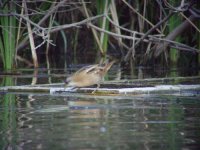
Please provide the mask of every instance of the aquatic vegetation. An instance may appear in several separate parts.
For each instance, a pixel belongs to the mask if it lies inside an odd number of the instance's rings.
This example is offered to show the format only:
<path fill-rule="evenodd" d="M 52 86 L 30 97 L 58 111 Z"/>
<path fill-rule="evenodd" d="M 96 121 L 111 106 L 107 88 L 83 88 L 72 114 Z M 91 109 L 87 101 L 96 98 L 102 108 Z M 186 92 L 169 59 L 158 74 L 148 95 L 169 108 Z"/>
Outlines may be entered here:
<path fill-rule="evenodd" d="M 199 8 L 196 2 L 191 2 L 185 3 L 181 1 L 147 1 L 128 1 L 108 0 L 102 1 L 98 0 L 94 1 L 86 1 L 82 0 L 78 2 L 63 0 L 58 2 L 48 1 L 36 2 L 22 1 L 12 2 L 3 1 L 1 6 L 0 19 L 0 46 L 1 60 L 5 69 L 11 69 L 16 66 L 26 63 L 29 67 L 33 65 L 36 69 L 42 63 L 46 63 L 49 68 L 49 57 L 57 57 L 57 54 L 63 53 L 63 59 L 78 63 L 77 56 L 83 55 L 81 62 L 88 61 L 87 56 L 92 55 L 97 57 L 90 58 L 90 62 L 98 61 L 99 56 L 104 56 L 108 54 L 117 55 L 123 62 L 130 63 L 131 68 L 133 65 L 131 63 L 144 65 L 153 64 L 162 64 L 166 66 L 170 64 L 180 65 L 185 64 L 189 65 L 191 61 L 197 66 L 199 59 L 199 31 L 198 26 L 195 22 L 199 16 L 193 11 Z M 46 59 L 41 57 L 45 53 Z M 191 33 L 195 33 L 194 37 Z"/>

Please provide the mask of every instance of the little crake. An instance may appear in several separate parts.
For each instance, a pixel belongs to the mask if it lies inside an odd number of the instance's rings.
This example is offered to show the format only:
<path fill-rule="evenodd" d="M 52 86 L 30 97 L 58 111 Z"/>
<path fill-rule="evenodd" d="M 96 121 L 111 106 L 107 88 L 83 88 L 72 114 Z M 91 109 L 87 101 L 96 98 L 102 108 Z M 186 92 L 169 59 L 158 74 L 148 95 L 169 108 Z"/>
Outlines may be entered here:
<path fill-rule="evenodd" d="M 91 86 L 96 84 L 98 89 L 100 87 L 100 83 L 107 72 L 115 62 L 115 60 L 112 61 L 104 65 L 101 65 L 99 64 L 87 66 L 82 68 L 76 72 L 71 76 L 67 78 L 65 82 L 68 85 L 66 86 L 75 87 L 77 88 Z"/>

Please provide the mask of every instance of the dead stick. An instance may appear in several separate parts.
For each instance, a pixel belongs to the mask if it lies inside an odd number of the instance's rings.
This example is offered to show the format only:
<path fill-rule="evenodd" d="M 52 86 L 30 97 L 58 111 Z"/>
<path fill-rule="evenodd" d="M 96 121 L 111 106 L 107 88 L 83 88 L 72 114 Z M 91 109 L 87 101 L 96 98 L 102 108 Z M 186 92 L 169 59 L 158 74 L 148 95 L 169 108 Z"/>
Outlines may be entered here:
<path fill-rule="evenodd" d="M 152 28 L 148 31 L 147 31 L 145 35 L 142 36 L 140 40 L 136 42 L 135 47 L 136 48 L 145 38 L 157 28 L 169 19 L 169 18 L 175 13 L 171 12 L 167 15 L 169 16 L 167 16 L 162 20 L 159 22 Z M 129 59 L 131 55 L 133 49 L 130 49 L 124 58 L 124 60 L 126 63 Z"/>

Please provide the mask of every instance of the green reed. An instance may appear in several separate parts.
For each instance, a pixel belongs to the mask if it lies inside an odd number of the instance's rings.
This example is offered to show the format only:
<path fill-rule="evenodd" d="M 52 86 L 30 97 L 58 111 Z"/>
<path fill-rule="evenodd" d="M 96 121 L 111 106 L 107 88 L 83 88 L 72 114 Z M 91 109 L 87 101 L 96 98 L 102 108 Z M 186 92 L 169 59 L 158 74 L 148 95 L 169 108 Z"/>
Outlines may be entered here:
<path fill-rule="evenodd" d="M 173 48 L 170 48 L 169 55 L 170 64 L 172 68 L 177 66 L 178 61 L 180 53 L 177 49 Z M 177 15 L 175 15 L 170 18 L 168 24 L 169 22 L 169 28 L 168 26 L 169 32 L 172 32 L 177 26 L 181 24 L 181 20 L 179 15 L 175 14 Z M 175 0 L 170 0 L 171 4 L 175 5 L 174 4 L 178 2 Z M 175 39 L 177 42 L 181 42 L 181 40 L 180 36 Z"/>
<path fill-rule="evenodd" d="M 109 11 L 110 0 L 100 1 L 102 0 L 96 0 L 97 8 L 97 15 L 103 14 L 107 14 Z M 107 33 L 101 32 L 100 39 L 101 44 L 104 51 L 103 50 L 103 55 L 105 55 L 107 50 L 109 38 Z M 103 29 L 109 31 L 109 22 L 105 17 L 99 20 L 99 26 Z"/>
<path fill-rule="evenodd" d="M 16 145 L 17 141 L 16 142 L 17 136 L 17 121 L 16 104 L 16 99 L 15 95 L 11 94 L 7 94 L 3 95 L 0 101 L 0 106 L 2 109 L 0 117 L 1 122 L 0 125 L 0 130 L 4 136 L 3 135 L 4 139 L 0 138 L 0 147 L 3 149 L 8 145 L 14 149 L 18 149 L 13 145 Z M 10 86 L 14 85 L 14 82 L 12 77 L 7 76 L 3 78 L 3 85 L 6 86 Z"/>
<path fill-rule="evenodd" d="M 1 16 L 0 19 L 0 24 L 1 28 L 0 33 L 0 53 L 3 64 L 4 69 L 9 70 L 9 69 L 13 69 L 14 61 L 15 57 L 16 35 L 16 27 L 17 23 L 15 17 L 11 16 Z M 2 10 L 3 13 L 7 14 L 10 10 L 11 9 L 15 10 L 15 6 L 11 3 L 6 3 L 8 4 L 5 4 Z"/>

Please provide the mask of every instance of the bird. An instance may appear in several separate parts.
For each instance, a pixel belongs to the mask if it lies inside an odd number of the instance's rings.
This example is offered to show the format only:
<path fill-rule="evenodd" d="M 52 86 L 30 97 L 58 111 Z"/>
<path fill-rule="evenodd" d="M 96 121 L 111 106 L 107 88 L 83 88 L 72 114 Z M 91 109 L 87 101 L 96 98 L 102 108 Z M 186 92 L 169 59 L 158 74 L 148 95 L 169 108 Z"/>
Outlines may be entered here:
<path fill-rule="evenodd" d="M 65 83 L 67 87 L 69 87 L 78 88 L 91 86 L 96 84 L 97 85 L 96 89 L 91 93 L 93 93 L 98 89 L 99 89 L 101 81 L 103 80 L 103 78 L 108 71 L 111 67 L 116 61 L 117 60 L 113 60 L 109 62 L 104 64 L 99 64 L 91 65 L 84 67 L 80 69 L 65 80 Z"/>

